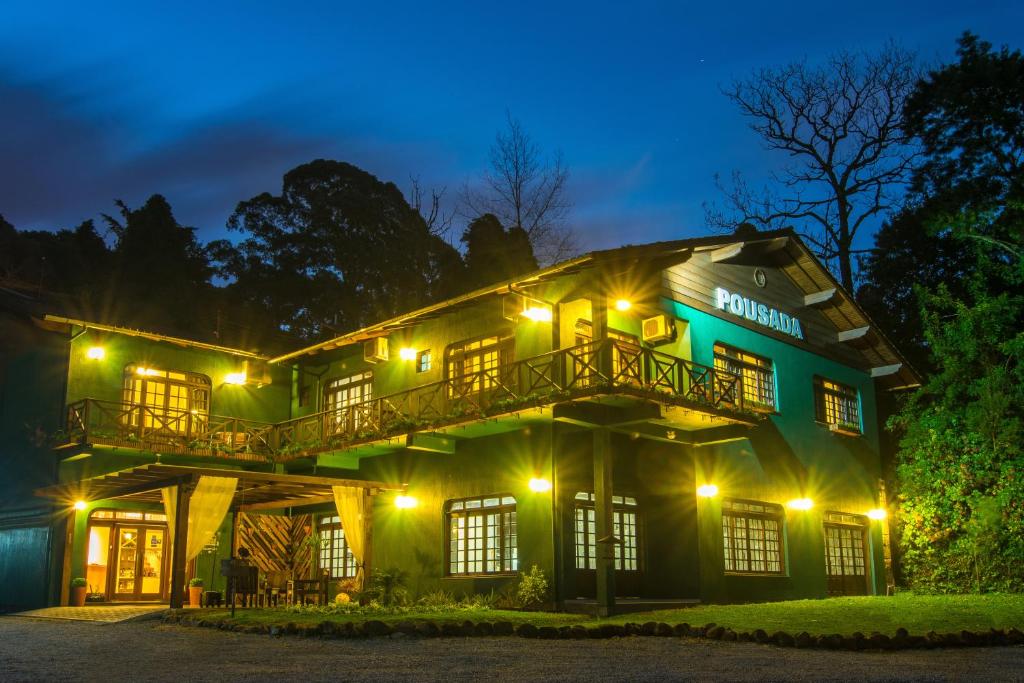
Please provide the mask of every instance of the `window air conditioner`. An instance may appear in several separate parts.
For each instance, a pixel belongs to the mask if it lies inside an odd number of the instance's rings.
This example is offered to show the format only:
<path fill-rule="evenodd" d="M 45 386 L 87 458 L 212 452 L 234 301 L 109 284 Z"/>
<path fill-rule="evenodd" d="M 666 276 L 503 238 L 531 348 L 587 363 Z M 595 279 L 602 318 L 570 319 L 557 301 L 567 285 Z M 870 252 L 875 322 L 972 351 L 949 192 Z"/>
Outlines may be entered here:
<path fill-rule="evenodd" d="M 377 337 L 364 342 L 363 355 L 364 361 L 371 363 L 376 363 L 388 360 L 388 341 L 386 337 Z"/>
<path fill-rule="evenodd" d="M 642 323 L 642 338 L 644 342 L 655 343 L 671 339 L 673 335 L 674 328 L 670 326 L 667 316 L 663 315 L 659 315 L 651 318 L 644 319 Z"/>

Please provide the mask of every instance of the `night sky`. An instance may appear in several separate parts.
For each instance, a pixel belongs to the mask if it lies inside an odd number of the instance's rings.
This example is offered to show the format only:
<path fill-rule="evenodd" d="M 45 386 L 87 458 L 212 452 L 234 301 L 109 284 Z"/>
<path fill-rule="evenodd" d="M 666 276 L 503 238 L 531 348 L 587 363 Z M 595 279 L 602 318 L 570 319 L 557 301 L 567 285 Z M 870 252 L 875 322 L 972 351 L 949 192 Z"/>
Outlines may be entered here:
<path fill-rule="evenodd" d="M 349 161 L 408 191 L 411 173 L 427 186 L 448 186 L 450 196 L 485 167 L 488 148 L 508 109 L 546 149 L 561 148 L 571 170 L 572 220 L 588 249 L 703 234 L 703 201 L 717 197 L 712 175 L 742 168 L 756 180 L 783 160 L 765 153 L 718 87 L 757 68 L 807 57 L 812 62 L 839 48 L 874 50 L 893 37 L 931 63 L 952 59 L 957 35 L 969 28 L 994 43 L 1021 47 L 1024 2 L 975 2 L 747 3 L 469 3 L 438 8 L 438 3 L 313 2 L 127 3 L 6 2 L 0 14 L 0 214 L 20 229 L 68 227 L 113 209 L 115 197 L 135 207 L 153 192 L 167 196 L 181 223 L 197 227 L 203 241 L 225 235 L 224 222 L 237 202 L 264 191 L 278 192 L 284 171 L 320 156 Z"/>

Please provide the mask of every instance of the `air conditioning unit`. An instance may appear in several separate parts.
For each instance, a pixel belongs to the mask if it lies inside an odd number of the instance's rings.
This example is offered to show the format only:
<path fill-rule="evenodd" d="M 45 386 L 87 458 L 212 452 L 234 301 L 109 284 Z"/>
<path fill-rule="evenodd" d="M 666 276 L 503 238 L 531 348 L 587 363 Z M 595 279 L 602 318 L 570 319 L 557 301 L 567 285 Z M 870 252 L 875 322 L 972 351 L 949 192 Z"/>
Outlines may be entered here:
<path fill-rule="evenodd" d="M 673 337 L 674 329 L 669 322 L 667 316 L 663 315 L 660 315 L 642 320 L 642 338 L 644 342 L 653 343 L 669 340 Z"/>
<path fill-rule="evenodd" d="M 386 337 L 377 337 L 364 342 L 363 355 L 364 361 L 371 363 L 376 363 L 388 360 L 388 341 Z"/>

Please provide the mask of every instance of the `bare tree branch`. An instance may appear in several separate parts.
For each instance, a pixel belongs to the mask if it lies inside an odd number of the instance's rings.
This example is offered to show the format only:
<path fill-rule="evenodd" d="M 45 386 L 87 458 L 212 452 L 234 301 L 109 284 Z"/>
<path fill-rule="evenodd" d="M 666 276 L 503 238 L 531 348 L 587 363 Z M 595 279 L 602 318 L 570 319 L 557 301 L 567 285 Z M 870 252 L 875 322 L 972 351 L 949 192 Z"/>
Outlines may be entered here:
<path fill-rule="evenodd" d="M 439 191 L 431 187 L 429 203 L 424 201 L 424 193 L 418 176 L 409 175 L 411 184 L 408 204 L 422 216 L 432 234 L 447 241 L 455 215 L 454 211 L 444 211 L 441 205 L 443 198 L 447 191 L 447 187 L 444 187 Z"/>
<path fill-rule="evenodd" d="M 731 187 L 725 188 L 716 175 L 716 183 L 723 196 L 725 207 L 705 203 L 705 216 L 712 228 L 731 229 L 739 222 L 752 222 L 768 229 L 792 224 L 827 263 L 833 262 L 843 286 L 853 290 L 853 240 L 867 221 L 887 211 L 904 184 L 916 154 L 901 128 L 903 104 L 919 76 L 915 55 L 891 43 L 876 55 L 839 52 L 823 67 L 813 67 L 804 62 L 758 71 L 751 78 L 733 83 L 724 92 L 751 121 L 750 127 L 761 137 L 766 148 L 785 153 L 788 164 L 772 177 L 776 186 L 753 194 L 740 174 L 733 173 Z"/>

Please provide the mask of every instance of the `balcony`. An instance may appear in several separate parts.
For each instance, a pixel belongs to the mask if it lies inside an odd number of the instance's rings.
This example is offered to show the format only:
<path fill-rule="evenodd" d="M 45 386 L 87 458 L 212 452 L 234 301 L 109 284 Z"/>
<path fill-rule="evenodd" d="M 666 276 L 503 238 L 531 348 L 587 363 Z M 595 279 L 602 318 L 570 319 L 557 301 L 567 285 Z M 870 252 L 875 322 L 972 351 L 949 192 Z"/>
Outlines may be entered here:
<path fill-rule="evenodd" d="M 98 444 L 184 454 L 276 463 L 330 451 L 345 450 L 417 432 L 441 430 L 457 425 L 537 410 L 561 403 L 616 396 L 626 400 L 652 401 L 686 413 L 694 412 L 726 422 L 754 424 L 756 412 L 744 405 L 741 376 L 617 340 L 601 340 L 457 376 L 364 402 L 289 420 L 274 425 L 233 418 L 168 413 L 143 407 L 86 399 L 68 407 L 68 444 Z"/>

